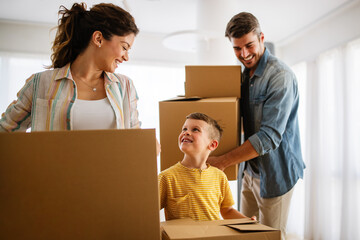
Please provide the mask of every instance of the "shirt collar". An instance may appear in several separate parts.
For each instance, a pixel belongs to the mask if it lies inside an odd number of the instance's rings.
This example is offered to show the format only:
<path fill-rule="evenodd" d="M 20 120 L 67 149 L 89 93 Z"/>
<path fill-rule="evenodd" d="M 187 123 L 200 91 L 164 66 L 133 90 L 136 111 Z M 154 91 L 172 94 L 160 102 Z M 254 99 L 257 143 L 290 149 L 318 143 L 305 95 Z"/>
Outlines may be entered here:
<path fill-rule="evenodd" d="M 73 78 L 71 74 L 70 67 L 71 64 L 69 63 L 64 66 L 60 68 L 59 69 L 56 75 L 55 80 L 60 80 L 64 79 L 64 78 L 73 80 Z M 110 72 L 104 72 L 105 74 L 105 79 L 110 82 L 119 82 L 119 80 L 116 76 L 115 74 L 111 74 Z"/>
<path fill-rule="evenodd" d="M 115 76 L 117 75 L 109 72 L 103 72 L 105 73 L 104 75 L 105 79 L 109 81 L 110 82 L 120 82 L 117 76 Z"/>
<path fill-rule="evenodd" d="M 269 55 L 270 54 L 268 50 L 266 49 L 268 48 L 265 48 L 264 53 L 261 58 L 260 57 L 259 63 L 255 71 L 253 76 L 261 77 L 263 73 L 265 70 Z M 249 69 L 245 69 L 245 71 L 249 72 Z"/>
<path fill-rule="evenodd" d="M 178 162 L 177 165 L 180 166 L 180 167 L 185 169 L 189 171 L 194 171 L 192 172 L 197 171 L 199 171 L 204 172 L 202 171 L 206 171 L 212 166 L 208 163 L 206 163 L 207 168 L 206 169 L 190 168 L 189 168 L 181 163 L 182 162 Z"/>
<path fill-rule="evenodd" d="M 58 69 L 58 71 L 55 77 L 55 81 L 64 79 L 65 78 L 73 80 L 70 69 L 70 63 L 69 63 L 64 66 Z"/>

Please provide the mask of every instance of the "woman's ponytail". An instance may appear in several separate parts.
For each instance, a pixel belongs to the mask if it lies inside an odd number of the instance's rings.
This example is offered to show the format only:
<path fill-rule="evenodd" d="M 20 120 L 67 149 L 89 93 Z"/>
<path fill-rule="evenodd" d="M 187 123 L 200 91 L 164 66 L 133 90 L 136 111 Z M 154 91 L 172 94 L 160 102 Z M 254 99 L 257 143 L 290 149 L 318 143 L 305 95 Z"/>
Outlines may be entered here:
<path fill-rule="evenodd" d="M 75 3 L 70 10 L 63 6 L 61 6 L 59 12 L 58 12 L 61 17 L 58 21 L 58 27 L 55 39 L 53 43 L 52 50 L 53 52 L 51 56 L 52 65 L 51 67 L 55 68 L 59 68 L 64 66 L 68 63 L 74 61 L 78 55 L 86 46 L 81 47 L 81 45 L 78 41 L 79 37 L 78 38 L 81 21 L 82 23 L 82 18 L 86 17 L 87 12 L 86 9 L 87 7 L 85 3 Z"/>

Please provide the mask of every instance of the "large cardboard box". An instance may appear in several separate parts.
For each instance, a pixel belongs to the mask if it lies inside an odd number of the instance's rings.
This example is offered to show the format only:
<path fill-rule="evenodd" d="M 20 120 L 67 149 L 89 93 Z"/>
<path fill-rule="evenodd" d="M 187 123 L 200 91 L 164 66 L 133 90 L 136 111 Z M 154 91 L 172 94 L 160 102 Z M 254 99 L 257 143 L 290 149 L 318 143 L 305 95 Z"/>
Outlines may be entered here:
<path fill-rule="evenodd" d="M 62 132 L 6 133 L 0 133 L 0 139 L 1 159 L 0 164 L 0 239 L 7 240 L 34 239 L 38 240 L 121 239 L 160 239 L 160 230 L 155 129 L 134 130 L 68 131 Z"/>
<path fill-rule="evenodd" d="M 188 219 L 179 219 L 175 220 L 167 221 L 161 223 L 162 235 L 162 240 L 208 240 L 224 240 L 228 239 L 235 240 L 281 240 L 281 231 L 261 224 L 260 224 L 248 219 L 236 219 L 212 221 L 205 221 L 199 222 Z"/>
<path fill-rule="evenodd" d="M 230 65 L 228 66 L 185 66 L 186 79 L 185 80 L 185 97 L 193 97 L 195 96 L 204 98 L 219 97 L 234 97 L 241 98 L 241 65 L 236 65 L 232 66 Z"/>
<path fill-rule="evenodd" d="M 221 155 L 235 148 L 239 145 L 239 102 L 237 98 L 233 97 L 229 97 L 227 98 L 218 98 L 196 99 L 178 98 L 176 99 L 163 101 L 159 103 L 160 123 L 161 163 L 161 170 L 164 170 L 175 164 L 183 159 L 183 153 L 179 150 L 178 143 L 178 137 L 181 131 L 187 115 L 194 112 L 199 112 L 207 114 L 218 122 L 224 131 L 219 146 L 211 155 Z M 224 170 L 229 180 L 237 180 L 238 165 L 234 165 Z"/>

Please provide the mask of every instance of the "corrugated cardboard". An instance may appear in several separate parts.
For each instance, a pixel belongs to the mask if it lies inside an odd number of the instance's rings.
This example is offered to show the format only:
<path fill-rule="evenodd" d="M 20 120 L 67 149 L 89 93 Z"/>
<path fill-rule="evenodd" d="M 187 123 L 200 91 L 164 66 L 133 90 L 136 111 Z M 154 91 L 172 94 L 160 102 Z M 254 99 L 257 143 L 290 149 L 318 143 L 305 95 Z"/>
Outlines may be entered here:
<path fill-rule="evenodd" d="M 235 65 L 233 66 L 185 66 L 186 77 L 185 84 L 185 97 L 193 97 L 195 96 L 204 98 L 219 97 L 234 97 L 241 98 L 241 65 Z"/>
<path fill-rule="evenodd" d="M 260 224 L 248 219 L 236 219 L 212 221 L 197 222 L 190 219 L 179 219 L 175 220 L 167 221 L 161 223 L 162 233 L 162 240 L 195 240 L 199 239 L 206 240 L 221 240 L 225 239 L 238 240 L 281 240 L 281 234 L 279 230 Z"/>
<path fill-rule="evenodd" d="M 38 240 L 121 239 L 160 239 L 160 233 L 155 133 L 154 129 L 134 130 L 73 131 L 59 132 L 9 133 L 0 134 L 1 159 L 0 164 L 0 239 L 7 240 L 34 239 Z"/>
<path fill-rule="evenodd" d="M 211 155 L 221 155 L 235 148 L 239 145 L 239 106 L 238 99 L 234 97 L 230 98 L 221 98 L 195 99 L 178 98 L 173 100 L 163 101 L 159 103 L 160 123 L 161 163 L 161 170 L 164 170 L 182 160 L 184 154 L 179 150 L 178 143 L 178 137 L 181 131 L 187 115 L 194 112 L 199 112 L 207 114 L 218 122 L 224 131 L 219 146 Z M 224 170 L 229 180 L 237 180 L 238 165 L 234 165 Z"/>

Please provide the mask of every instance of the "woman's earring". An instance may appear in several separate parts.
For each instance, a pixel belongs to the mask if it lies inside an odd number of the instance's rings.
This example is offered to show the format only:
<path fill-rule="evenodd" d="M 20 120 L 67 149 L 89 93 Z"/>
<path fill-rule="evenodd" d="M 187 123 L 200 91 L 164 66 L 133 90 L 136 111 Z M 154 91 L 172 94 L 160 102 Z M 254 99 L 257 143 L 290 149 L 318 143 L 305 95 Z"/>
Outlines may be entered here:
<path fill-rule="evenodd" d="M 99 44 L 98 46 L 100 49 L 101 45 L 101 44 Z"/>

